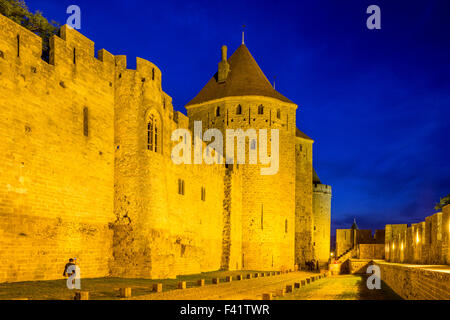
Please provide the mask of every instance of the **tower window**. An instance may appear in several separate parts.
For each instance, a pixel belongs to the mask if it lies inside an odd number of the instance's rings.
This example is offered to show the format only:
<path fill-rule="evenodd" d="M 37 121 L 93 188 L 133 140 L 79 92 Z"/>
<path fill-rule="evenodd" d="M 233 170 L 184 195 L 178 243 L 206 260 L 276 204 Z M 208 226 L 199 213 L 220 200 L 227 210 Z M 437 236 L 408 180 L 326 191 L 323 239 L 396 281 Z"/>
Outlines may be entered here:
<path fill-rule="evenodd" d="M 185 194 L 185 184 L 184 180 L 180 179 L 178 179 L 178 194 L 183 195 Z"/>
<path fill-rule="evenodd" d="M 220 109 L 219 105 L 216 109 L 216 117 L 219 117 L 220 115 Z"/>
<path fill-rule="evenodd" d="M 88 119 L 88 108 L 86 107 L 84 107 L 83 112 L 83 133 L 86 138 L 89 134 Z"/>
<path fill-rule="evenodd" d="M 17 35 L 17 57 L 20 57 L 20 35 Z"/>
<path fill-rule="evenodd" d="M 201 199 L 202 201 L 206 201 L 206 189 L 205 187 L 201 187 Z"/>
<path fill-rule="evenodd" d="M 238 105 L 236 109 L 236 113 L 237 115 L 241 115 L 242 113 L 242 109 L 241 105 Z"/>
<path fill-rule="evenodd" d="M 148 119 L 147 124 L 147 149 L 151 151 L 158 152 L 159 148 L 158 142 L 159 128 L 159 123 L 155 115 L 151 114 Z"/>
<path fill-rule="evenodd" d="M 263 204 L 261 204 L 261 230 L 263 230 L 264 220 L 264 215 Z"/>
<path fill-rule="evenodd" d="M 152 80 L 155 80 L 155 71 L 153 67 L 152 70 Z"/>
<path fill-rule="evenodd" d="M 258 108 L 258 114 L 262 115 L 263 113 L 264 115 L 264 108 L 261 104 Z"/>
<path fill-rule="evenodd" d="M 288 231 L 288 222 L 286 218 L 285 220 L 285 233 L 289 232 Z"/>
<path fill-rule="evenodd" d="M 281 117 L 281 110 L 279 109 L 277 109 L 277 118 L 280 119 Z"/>

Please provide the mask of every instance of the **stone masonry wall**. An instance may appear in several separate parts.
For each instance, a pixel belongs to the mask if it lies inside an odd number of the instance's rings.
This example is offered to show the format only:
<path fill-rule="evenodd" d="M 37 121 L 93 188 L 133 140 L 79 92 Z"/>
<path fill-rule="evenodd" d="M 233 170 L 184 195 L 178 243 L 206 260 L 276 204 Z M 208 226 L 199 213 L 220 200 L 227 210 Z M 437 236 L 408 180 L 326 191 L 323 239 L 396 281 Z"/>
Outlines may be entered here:
<path fill-rule="evenodd" d="M 113 133 L 114 111 L 114 63 L 112 55 L 104 50 L 99 51 L 97 59 L 94 55 L 94 43 L 77 32 L 65 26 L 61 28 L 60 37 L 53 36 L 50 42 L 50 64 L 41 59 L 42 39 L 0 14 L 0 135 L 2 139 L 0 146 L 0 259 L 0 282 L 55 279 L 62 278 L 63 267 L 70 257 L 76 257 L 83 277 L 104 276 L 109 274 L 108 262 L 112 257 L 111 251 L 112 233 L 108 225 L 113 221 L 114 173 Z"/>
<path fill-rule="evenodd" d="M 295 114 L 296 106 L 271 98 L 255 96 L 246 97 L 229 97 L 196 105 L 191 105 L 187 107 L 191 130 L 196 120 L 202 121 L 203 132 L 209 128 L 216 128 L 220 130 L 225 138 L 226 129 L 268 129 L 268 138 L 270 138 L 270 129 L 279 129 L 279 171 L 274 175 L 261 175 L 260 168 L 268 166 L 259 164 L 249 164 L 248 155 L 251 143 L 246 138 L 246 164 L 239 164 L 239 169 L 242 174 L 242 266 L 246 269 L 264 269 L 268 270 L 284 268 L 293 269 L 294 265 L 295 207 L 294 195 L 295 191 L 295 156 L 294 152 L 295 134 Z M 263 114 L 258 114 L 258 108 L 261 104 L 265 107 Z M 238 104 L 242 110 L 240 114 L 236 112 Z M 276 115 L 280 107 L 281 113 L 279 120 Z M 259 145 L 259 139 L 256 145 L 257 149 Z M 219 114 L 216 108 L 220 108 Z M 224 143 L 224 153 L 226 147 Z"/>
<path fill-rule="evenodd" d="M 318 260 L 321 265 L 326 265 L 330 257 L 330 243 L 331 209 L 331 186 L 320 184 L 314 184 L 313 189 L 313 203 L 314 225 L 314 239 L 315 259 Z"/>
<path fill-rule="evenodd" d="M 450 264 L 449 246 L 450 236 L 450 204 L 442 208 L 442 212 L 438 212 L 426 218 L 424 222 L 413 224 L 409 227 L 406 225 L 386 225 L 386 238 L 385 243 L 386 257 L 386 261 L 405 263 L 430 264 Z"/>
<path fill-rule="evenodd" d="M 400 296 L 405 299 L 412 300 L 450 300 L 450 273 L 441 271 L 424 269 L 413 266 L 394 263 L 390 263 L 379 261 L 375 261 L 375 264 L 380 267 L 381 275 L 381 280 Z"/>
<path fill-rule="evenodd" d="M 230 212 L 226 209 L 224 185 L 225 167 L 221 165 L 176 164 L 171 161 L 171 154 L 173 147 L 179 141 L 171 141 L 171 134 L 176 129 L 188 129 L 188 118 L 182 114 L 173 110 L 171 99 L 161 90 L 161 73 L 155 65 L 138 57 L 136 70 L 127 70 L 125 57 L 116 57 L 115 150 L 116 161 L 115 188 L 115 210 L 116 220 L 114 224 L 115 233 L 113 251 L 114 259 L 111 265 L 111 275 L 125 277 L 165 278 L 183 274 L 189 274 L 220 269 L 230 255 L 229 246 L 223 243 L 230 237 Z M 148 150 L 148 119 L 152 116 L 157 124 L 156 150 Z M 206 199 L 202 200 L 201 196 L 202 188 L 206 190 Z M 184 190 L 180 193 L 179 184 L 181 180 Z"/>
<path fill-rule="evenodd" d="M 301 267 L 305 268 L 305 262 L 310 261 L 314 258 L 315 254 L 314 249 L 314 227 L 313 204 L 313 169 L 312 165 L 313 149 L 313 140 L 296 137 L 296 143 L 295 147 L 296 157 L 296 170 L 295 193 L 295 263 Z"/>

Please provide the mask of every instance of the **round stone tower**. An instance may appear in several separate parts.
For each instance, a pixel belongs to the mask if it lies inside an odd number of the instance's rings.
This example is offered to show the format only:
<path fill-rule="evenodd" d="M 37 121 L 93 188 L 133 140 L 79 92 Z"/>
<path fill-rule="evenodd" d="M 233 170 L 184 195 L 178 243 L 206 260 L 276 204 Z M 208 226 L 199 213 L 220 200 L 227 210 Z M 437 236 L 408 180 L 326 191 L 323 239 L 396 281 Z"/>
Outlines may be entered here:
<path fill-rule="evenodd" d="M 226 143 L 227 129 L 244 130 L 245 164 L 236 164 L 236 155 L 234 159 L 234 165 L 238 165 L 242 175 L 242 269 L 294 269 L 295 209 L 295 129 L 296 105 L 273 88 L 244 44 L 242 44 L 228 60 L 226 46 L 222 47 L 221 59 L 216 73 L 194 99 L 186 105 L 191 130 L 194 126 L 194 121 L 202 121 L 202 131 L 213 128 L 219 129 L 223 133 L 224 151 L 231 146 Z M 261 129 L 267 129 L 267 152 L 273 158 L 270 165 L 261 163 L 261 152 L 266 150 L 260 143 Z M 276 136 L 272 136 L 272 129 L 277 130 L 279 137 L 279 161 L 274 160 L 276 150 L 271 149 L 271 144 L 275 143 Z M 261 168 L 273 167 L 274 174 L 262 174 Z M 250 164 L 249 156 L 255 152 L 258 156 L 256 164 Z M 236 150 L 239 138 L 233 138 Z"/>
<path fill-rule="evenodd" d="M 331 186 L 322 184 L 314 169 L 313 170 L 313 204 L 314 226 L 314 245 L 315 257 L 321 266 L 325 265 L 328 263 L 330 256 L 330 235 L 331 213 Z"/>

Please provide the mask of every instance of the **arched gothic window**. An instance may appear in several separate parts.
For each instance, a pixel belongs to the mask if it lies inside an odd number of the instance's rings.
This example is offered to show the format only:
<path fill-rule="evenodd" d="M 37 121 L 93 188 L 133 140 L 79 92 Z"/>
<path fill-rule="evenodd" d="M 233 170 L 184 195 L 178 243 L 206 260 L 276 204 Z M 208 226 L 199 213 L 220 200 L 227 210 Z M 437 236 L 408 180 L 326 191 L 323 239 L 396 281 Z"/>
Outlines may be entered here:
<path fill-rule="evenodd" d="M 151 151 L 158 152 L 160 152 L 161 147 L 160 144 L 161 124 L 158 118 L 155 114 L 152 113 L 148 116 L 147 121 L 147 149 Z"/>
<path fill-rule="evenodd" d="M 219 105 L 216 109 L 216 116 L 219 117 L 220 115 L 220 109 Z"/>
<path fill-rule="evenodd" d="M 237 115 L 241 115 L 242 113 L 242 109 L 241 105 L 238 105 L 236 109 L 236 113 Z"/>

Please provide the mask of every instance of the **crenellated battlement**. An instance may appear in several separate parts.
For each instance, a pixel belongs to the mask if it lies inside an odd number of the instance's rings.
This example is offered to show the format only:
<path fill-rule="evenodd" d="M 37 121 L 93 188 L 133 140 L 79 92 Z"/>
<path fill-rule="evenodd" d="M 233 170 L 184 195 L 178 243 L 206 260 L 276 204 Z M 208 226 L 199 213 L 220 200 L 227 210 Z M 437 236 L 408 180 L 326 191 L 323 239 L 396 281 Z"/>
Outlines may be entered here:
<path fill-rule="evenodd" d="M 97 58 L 95 55 L 95 43 L 91 40 L 76 30 L 67 25 L 63 25 L 59 31 L 59 36 L 54 35 L 50 38 L 49 45 L 49 59 L 48 63 L 42 59 L 42 38 L 6 17 L 0 14 L 0 30 L 2 30 L 2 34 L 0 38 L 0 58 L 5 60 L 12 64 L 25 65 L 30 65 L 34 68 L 41 69 L 46 72 L 53 72 L 57 71 L 62 76 L 73 77 L 75 74 L 81 76 L 88 74 L 101 80 L 106 78 L 110 81 L 118 80 L 114 76 L 115 72 L 121 73 L 128 72 L 138 73 L 141 80 L 154 84 L 155 88 L 161 91 L 161 84 L 162 74 L 160 70 L 156 65 L 149 61 L 138 57 L 136 59 L 136 70 L 127 69 L 127 57 L 123 55 L 119 55 L 115 56 L 103 48 L 97 52 Z"/>
<path fill-rule="evenodd" d="M 328 185 L 320 184 L 313 184 L 313 192 L 331 194 L 332 190 L 332 187 Z"/>

